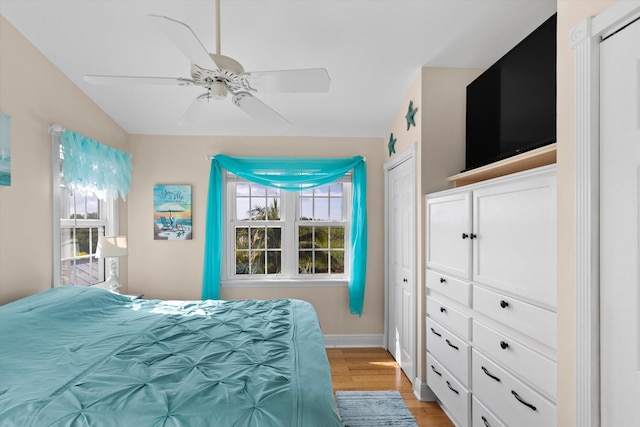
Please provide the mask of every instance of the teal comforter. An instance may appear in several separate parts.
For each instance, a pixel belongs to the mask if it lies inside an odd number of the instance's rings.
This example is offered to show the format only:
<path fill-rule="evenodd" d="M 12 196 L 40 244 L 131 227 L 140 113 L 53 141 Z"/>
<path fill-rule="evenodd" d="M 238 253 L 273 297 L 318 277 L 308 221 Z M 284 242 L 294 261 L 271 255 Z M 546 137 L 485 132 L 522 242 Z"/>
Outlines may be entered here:
<path fill-rule="evenodd" d="M 311 305 L 300 300 L 192 301 L 134 300 L 102 289 L 61 286 L 0 307 L 0 426 L 221 426 L 342 426 L 335 407 L 329 366 L 317 317 Z"/>

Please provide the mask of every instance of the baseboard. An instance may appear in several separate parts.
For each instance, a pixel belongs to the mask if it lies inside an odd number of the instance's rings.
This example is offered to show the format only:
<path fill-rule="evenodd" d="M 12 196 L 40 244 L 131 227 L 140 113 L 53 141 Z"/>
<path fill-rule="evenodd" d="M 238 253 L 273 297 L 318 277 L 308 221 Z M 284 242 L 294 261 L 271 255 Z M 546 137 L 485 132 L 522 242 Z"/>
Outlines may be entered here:
<path fill-rule="evenodd" d="M 384 347 L 384 339 L 382 334 L 363 334 L 359 335 L 345 334 L 326 334 L 324 337 L 326 347 L 337 348 L 362 347 Z"/>
<path fill-rule="evenodd" d="M 419 401 L 436 401 L 436 396 L 427 385 L 425 381 L 423 383 L 421 379 L 416 377 L 413 386 L 413 390 L 414 394 Z"/>

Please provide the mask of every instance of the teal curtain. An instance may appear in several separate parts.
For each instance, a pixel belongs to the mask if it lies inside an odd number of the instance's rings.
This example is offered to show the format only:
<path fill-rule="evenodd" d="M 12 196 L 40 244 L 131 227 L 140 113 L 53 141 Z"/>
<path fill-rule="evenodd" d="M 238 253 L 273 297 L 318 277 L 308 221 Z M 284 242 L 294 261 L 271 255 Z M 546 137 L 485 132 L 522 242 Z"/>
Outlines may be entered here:
<path fill-rule="evenodd" d="M 97 141 L 69 130 L 64 130 L 60 137 L 63 156 L 62 177 L 65 187 L 76 191 L 85 196 L 94 194 L 100 199 L 110 198 L 115 199 L 119 196 L 126 201 L 126 196 L 130 190 L 132 164 L 131 160 L 131 154 L 103 144 Z"/>
<path fill-rule="evenodd" d="M 216 155 L 211 161 L 210 179 L 206 223 L 205 251 L 202 299 L 218 299 L 223 246 L 222 168 L 249 181 L 289 191 L 298 191 L 334 182 L 352 170 L 353 191 L 352 226 L 350 241 L 350 265 L 351 277 L 349 282 L 350 312 L 362 316 L 366 276 L 367 240 L 366 178 L 366 163 L 362 156 L 347 158 L 260 158 L 232 157 L 224 155 Z"/>

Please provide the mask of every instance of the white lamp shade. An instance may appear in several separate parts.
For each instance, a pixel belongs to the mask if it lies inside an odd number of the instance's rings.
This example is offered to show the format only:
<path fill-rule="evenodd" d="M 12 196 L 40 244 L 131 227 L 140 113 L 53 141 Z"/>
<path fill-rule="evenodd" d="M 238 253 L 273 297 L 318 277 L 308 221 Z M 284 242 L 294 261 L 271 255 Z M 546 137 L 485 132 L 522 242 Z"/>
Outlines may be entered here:
<path fill-rule="evenodd" d="M 97 258 L 101 258 L 120 257 L 128 255 L 128 249 L 127 240 L 126 236 L 102 236 L 98 238 L 98 242 L 96 251 L 95 255 Z"/>

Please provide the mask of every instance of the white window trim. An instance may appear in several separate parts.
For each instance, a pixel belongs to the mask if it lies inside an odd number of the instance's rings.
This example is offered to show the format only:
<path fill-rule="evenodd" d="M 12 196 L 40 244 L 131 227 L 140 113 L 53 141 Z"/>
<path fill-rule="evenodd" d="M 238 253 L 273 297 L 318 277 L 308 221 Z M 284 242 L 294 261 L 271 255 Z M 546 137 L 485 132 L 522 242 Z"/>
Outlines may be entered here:
<path fill-rule="evenodd" d="M 345 229 L 345 245 L 344 250 L 345 270 L 344 274 L 332 274 L 303 275 L 296 272 L 298 249 L 297 245 L 299 208 L 298 192 L 280 191 L 281 209 L 281 221 L 264 221 L 260 224 L 282 226 L 282 269 L 285 273 L 260 276 L 250 275 L 243 277 L 232 274 L 235 268 L 235 251 L 230 250 L 235 244 L 235 228 L 238 222 L 229 220 L 236 217 L 236 208 L 235 191 L 228 191 L 231 185 L 228 179 L 229 175 L 236 177 L 229 173 L 223 173 L 223 198 L 226 204 L 224 211 L 224 232 L 223 240 L 224 244 L 220 283 L 222 287 L 254 288 L 255 287 L 264 288 L 288 286 L 295 287 L 347 287 L 350 279 L 350 246 L 352 199 L 352 190 L 351 179 L 347 178 L 338 181 L 350 183 L 343 187 L 343 214 Z M 337 224 L 330 221 L 309 221 L 310 225 L 320 226 Z M 294 219 L 287 224 L 289 217 Z"/>
<path fill-rule="evenodd" d="M 60 136 L 63 130 L 59 125 L 52 125 L 48 127 L 51 138 L 52 204 L 52 287 L 64 286 L 61 282 L 61 204 L 60 188 L 61 182 L 60 171 L 62 166 L 60 156 Z M 116 199 L 99 200 L 101 210 L 105 215 L 105 236 L 116 235 L 119 228 L 118 223 L 118 204 Z M 102 281 L 90 286 L 101 287 L 107 287 L 106 282 Z M 120 268 L 119 258 L 116 258 L 117 273 L 119 274 Z M 82 225 L 83 220 L 78 220 L 77 224 Z"/>

